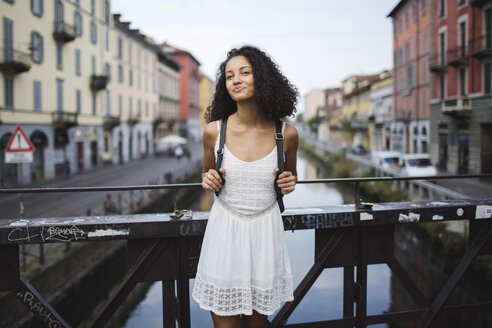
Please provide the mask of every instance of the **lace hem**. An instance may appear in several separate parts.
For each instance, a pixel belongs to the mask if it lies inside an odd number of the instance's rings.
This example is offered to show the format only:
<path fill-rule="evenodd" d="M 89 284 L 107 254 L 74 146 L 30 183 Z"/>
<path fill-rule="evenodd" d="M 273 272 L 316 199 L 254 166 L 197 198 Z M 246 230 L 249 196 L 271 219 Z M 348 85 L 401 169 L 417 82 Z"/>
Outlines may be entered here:
<path fill-rule="evenodd" d="M 263 315 L 271 315 L 280 307 L 280 303 L 293 300 L 293 292 L 292 277 L 285 277 L 276 281 L 272 288 L 263 289 L 252 286 L 251 288 L 222 288 L 206 282 L 197 274 L 193 291 L 192 296 L 202 309 L 211 311 L 218 315 L 225 316 L 240 315 L 238 314 L 252 315 L 254 310 Z"/>

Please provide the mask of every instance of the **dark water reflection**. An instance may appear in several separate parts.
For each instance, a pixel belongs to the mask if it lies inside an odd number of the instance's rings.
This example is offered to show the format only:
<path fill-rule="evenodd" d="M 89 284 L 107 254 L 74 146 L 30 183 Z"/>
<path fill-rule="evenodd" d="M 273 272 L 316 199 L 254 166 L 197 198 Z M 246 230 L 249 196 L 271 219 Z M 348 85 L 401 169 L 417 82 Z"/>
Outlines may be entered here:
<path fill-rule="evenodd" d="M 343 296 L 342 292 L 343 280 L 342 269 L 326 269 L 290 317 L 289 323 L 294 323 L 342 318 L 342 304 Z M 297 231 L 293 233 L 286 232 L 285 237 L 290 259 L 292 264 L 294 286 L 299 284 L 314 262 L 314 231 Z M 300 207 L 312 207 L 325 205 L 340 204 L 344 202 L 342 195 L 332 186 L 321 184 L 303 184 L 297 186 L 295 192 L 285 197 L 285 204 L 287 208 Z M 134 310 L 124 327 L 162 327 L 162 299 L 161 282 L 156 282 L 149 290 L 146 297 Z M 368 297 L 371 301 L 368 305 L 368 313 L 373 314 L 381 313 L 389 308 L 390 301 L 390 273 L 386 266 L 380 265 L 376 265 L 368 267 Z M 191 300 L 191 314 L 192 328 L 213 327 L 209 312 L 200 309 L 197 303 Z M 320 170 L 300 156 L 298 163 L 298 173 L 300 179 L 313 179 L 321 176 Z M 200 203 L 203 210 L 208 210 L 210 206 L 209 197 L 205 196 Z M 190 290 L 192 290 L 194 281 L 190 281 Z"/>

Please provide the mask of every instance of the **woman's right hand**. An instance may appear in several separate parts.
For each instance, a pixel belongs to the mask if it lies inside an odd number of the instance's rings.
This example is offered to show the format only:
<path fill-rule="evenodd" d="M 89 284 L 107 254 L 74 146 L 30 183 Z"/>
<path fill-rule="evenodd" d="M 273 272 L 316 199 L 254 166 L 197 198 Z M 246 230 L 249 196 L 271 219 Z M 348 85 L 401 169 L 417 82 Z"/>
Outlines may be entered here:
<path fill-rule="evenodd" d="M 212 192 L 216 192 L 220 190 L 222 187 L 222 180 L 219 175 L 217 171 L 215 169 L 211 169 L 206 172 L 202 172 L 202 186 L 204 190 Z M 225 169 L 220 167 L 220 171 L 225 178 Z"/>

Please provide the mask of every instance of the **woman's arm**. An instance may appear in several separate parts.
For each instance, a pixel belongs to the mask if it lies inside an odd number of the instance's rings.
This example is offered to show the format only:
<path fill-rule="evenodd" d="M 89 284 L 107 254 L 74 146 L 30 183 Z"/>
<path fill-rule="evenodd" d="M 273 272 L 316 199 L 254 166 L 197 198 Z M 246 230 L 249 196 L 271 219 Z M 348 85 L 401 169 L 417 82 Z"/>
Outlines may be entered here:
<path fill-rule="evenodd" d="M 217 128 L 217 123 L 218 122 L 214 121 L 207 124 L 204 130 L 203 137 L 203 159 L 202 182 L 202 187 L 207 191 L 214 192 L 220 190 L 222 181 L 219 176 L 215 169 L 215 145 L 219 132 Z M 225 171 L 222 167 L 221 172 L 225 175 Z"/>
<path fill-rule="evenodd" d="M 291 192 L 295 189 L 295 185 L 297 181 L 297 173 L 296 166 L 297 160 L 298 138 L 298 134 L 296 128 L 290 124 L 286 124 L 286 127 L 284 133 L 285 161 L 284 168 L 284 172 L 279 175 L 279 179 L 277 181 L 278 186 L 280 187 L 283 194 L 287 194 Z"/>

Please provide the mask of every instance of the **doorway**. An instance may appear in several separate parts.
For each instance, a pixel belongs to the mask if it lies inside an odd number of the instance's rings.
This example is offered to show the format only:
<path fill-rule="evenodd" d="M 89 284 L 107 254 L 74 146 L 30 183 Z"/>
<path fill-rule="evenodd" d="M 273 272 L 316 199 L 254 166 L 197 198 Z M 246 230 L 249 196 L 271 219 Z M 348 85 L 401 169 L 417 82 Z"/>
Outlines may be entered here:
<path fill-rule="evenodd" d="M 84 169 L 84 145 L 83 141 L 79 141 L 78 143 L 77 141 L 77 167 L 79 172 L 83 171 Z"/>

